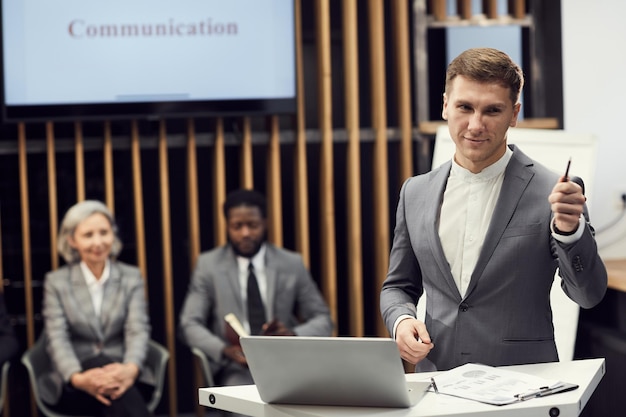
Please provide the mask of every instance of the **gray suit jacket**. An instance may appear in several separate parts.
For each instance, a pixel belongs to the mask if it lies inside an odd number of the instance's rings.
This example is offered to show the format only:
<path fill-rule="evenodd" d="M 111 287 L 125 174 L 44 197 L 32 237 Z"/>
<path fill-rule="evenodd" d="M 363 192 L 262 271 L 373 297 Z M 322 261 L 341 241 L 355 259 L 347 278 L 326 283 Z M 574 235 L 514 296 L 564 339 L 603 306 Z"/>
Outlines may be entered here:
<path fill-rule="evenodd" d="M 226 340 L 224 316 L 229 313 L 233 313 L 238 317 L 244 317 L 245 308 L 241 296 L 236 257 L 230 245 L 225 245 L 204 253 L 199 256 L 180 315 L 180 336 L 187 345 L 199 348 L 208 356 L 214 366 L 213 373 L 217 373 L 220 367 L 226 365 L 221 351 L 227 344 Z M 327 306 L 310 274 L 305 267 L 299 254 L 266 243 L 267 304 L 272 307 L 268 322 L 275 317 L 300 336 L 330 336 L 334 327 Z"/>
<path fill-rule="evenodd" d="M 112 261 L 110 276 L 105 284 L 100 320 L 96 317 L 91 297 L 79 264 L 66 265 L 46 275 L 44 285 L 43 314 L 48 353 L 56 371 L 49 375 L 45 375 L 39 383 L 43 398 L 49 403 L 56 403 L 60 395 L 63 383 L 67 383 L 71 375 L 82 370 L 81 362 L 102 353 L 114 360 L 125 363 L 130 362 L 137 364 L 142 372 L 139 379 L 149 384 L 154 384 L 154 376 L 142 368 L 146 355 L 151 329 L 147 312 L 143 280 L 138 268 L 119 262 Z"/>
<path fill-rule="evenodd" d="M 416 315 L 415 305 L 422 294 L 426 290 L 427 302 L 425 323 L 435 346 L 427 358 L 441 371 L 469 362 L 485 363 L 492 366 L 558 361 L 550 303 L 550 291 L 556 269 L 560 271 L 562 290 L 584 309 L 594 306 L 603 298 L 607 284 L 606 269 L 598 255 L 595 240 L 588 223 L 580 240 L 570 246 L 555 242 L 550 232 L 551 212 L 548 196 L 558 180 L 558 175 L 530 159 L 514 146 L 510 146 L 514 154 L 507 167 L 500 195 L 465 297 L 461 297 L 453 278 L 438 235 L 439 211 L 451 165 L 450 161 L 433 171 L 407 180 L 401 190 L 388 274 L 382 288 L 380 301 L 383 318 L 390 333 L 397 318 L 402 314 Z"/>

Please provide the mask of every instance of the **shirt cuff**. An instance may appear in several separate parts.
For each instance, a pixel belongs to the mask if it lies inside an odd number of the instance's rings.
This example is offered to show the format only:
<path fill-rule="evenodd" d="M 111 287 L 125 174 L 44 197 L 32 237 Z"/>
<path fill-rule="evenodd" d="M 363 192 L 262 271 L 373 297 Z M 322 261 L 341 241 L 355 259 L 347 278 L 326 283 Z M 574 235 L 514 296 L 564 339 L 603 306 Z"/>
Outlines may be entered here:
<path fill-rule="evenodd" d="M 550 223 L 550 228 L 553 238 L 558 241 L 564 244 L 571 244 L 577 242 L 582 236 L 584 232 L 585 224 L 585 220 L 582 215 L 579 218 L 579 224 L 577 229 L 574 233 L 570 235 L 566 235 L 560 234 L 555 230 L 554 219 Z"/>
<path fill-rule="evenodd" d="M 399 324 L 402 320 L 410 318 L 416 318 L 412 316 L 407 314 L 405 314 L 400 316 L 399 316 L 394 323 L 392 335 L 392 337 L 395 341 L 396 337 L 396 331 Z"/>

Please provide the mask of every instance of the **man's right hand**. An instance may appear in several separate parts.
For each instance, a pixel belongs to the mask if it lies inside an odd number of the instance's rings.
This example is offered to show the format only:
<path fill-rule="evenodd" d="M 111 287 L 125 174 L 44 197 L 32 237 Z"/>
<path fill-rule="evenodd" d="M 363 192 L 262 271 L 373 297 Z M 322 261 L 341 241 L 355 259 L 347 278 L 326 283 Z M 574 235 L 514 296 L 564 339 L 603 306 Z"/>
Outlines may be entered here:
<path fill-rule="evenodd" d="M 428 356 L 430 351 L 434 346 L 424 323 L 414 318 L 408 318 L 401 321 L 397 324 L 395 339 L 402 359 L 412 364 L 416 364 Z"/>
<path fill-rule="evenodd" d="M 242 366 L 247 366 L 247 361 L 243 352 L 240 346 L 236 345 L 229 345 L 224 348 L 222 352 L 224 356 L 228 358 Z"/>

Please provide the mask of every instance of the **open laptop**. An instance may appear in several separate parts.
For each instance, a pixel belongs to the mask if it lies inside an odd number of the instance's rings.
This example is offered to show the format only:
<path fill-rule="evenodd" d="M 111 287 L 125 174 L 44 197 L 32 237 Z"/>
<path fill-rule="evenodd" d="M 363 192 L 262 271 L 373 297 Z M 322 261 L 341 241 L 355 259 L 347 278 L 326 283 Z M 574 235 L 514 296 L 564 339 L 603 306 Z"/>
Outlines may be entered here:
<path fill-rule="evenodd" d="M 261 399 L 266 403 L 285 404 L 384 407 L 412 407 L 425 395 L 430 383 L 425 381 L 407 382 L 399 353 L 395 341 L 385 338 L 329 337 L 265 336 L 249 336 L 239 339 Z"/>

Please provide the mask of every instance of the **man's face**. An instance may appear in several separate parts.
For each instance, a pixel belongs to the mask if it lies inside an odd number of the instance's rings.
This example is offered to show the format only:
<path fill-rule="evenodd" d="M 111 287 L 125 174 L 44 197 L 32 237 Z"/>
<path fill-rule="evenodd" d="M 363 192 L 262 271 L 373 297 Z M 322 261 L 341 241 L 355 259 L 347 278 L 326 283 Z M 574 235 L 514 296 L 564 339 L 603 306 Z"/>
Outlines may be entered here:
<path fill-rule="evenodd" d="M 252 257 L 258 252 L 265 239 L 266 231 L 266 221 L 263 217 L 258 207 L 244 206 L 230 208 L 227 217 L 227 230 L 228 238 L 237 254 L 244 257 Z"/>
<path fill-rule="evenodd" d="M 495 83 L 487 83 L 474 81 L 462 76 L 457 76 L 452 82 L 451 88 L 444 96 L 442 116 L 447 121 L 451 136 L 456 145 L 455 160 L 458 164 L 474 173 L 480 172 L 485 168 L 495 162 L 504 154 L 506 147 L 506 137 L 508 128 L 516 125 L 521 103 L 513 104 L 510 98 L 509 89 Z"/>

